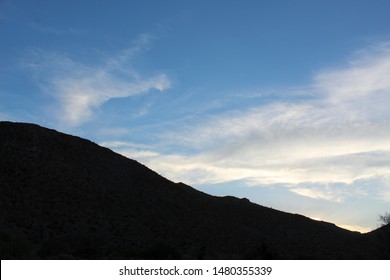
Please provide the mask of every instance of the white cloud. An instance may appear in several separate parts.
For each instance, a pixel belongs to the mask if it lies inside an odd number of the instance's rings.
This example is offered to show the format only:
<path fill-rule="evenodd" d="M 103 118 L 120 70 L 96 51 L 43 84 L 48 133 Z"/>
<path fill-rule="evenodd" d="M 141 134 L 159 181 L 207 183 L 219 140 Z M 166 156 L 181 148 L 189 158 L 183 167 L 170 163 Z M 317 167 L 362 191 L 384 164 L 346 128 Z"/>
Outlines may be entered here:
<path fill-rule="evenodd" d="M 390 73 L 390 44 L 386 43 L 372 49 L 358 52 L 359 57 L 349 63 L 349 67 L 342 69 L 326 71 L 318 75 L 315 79 L 317 86 L 324 91 L 332 102 L 336 103 L 359 99 L 370 96 L 378 98 L 378 95 L 385 94 L 388 99 L 390 85 L 390 81 L 387 77 L 387 74 Z"/>
<path fill-rule="evenodd" d="M 304 99 L 300 96 L 296 101 L 279 101 L 241 111 L 236 111 L 209 118 L 202 123 L 182 128 L 168 134 L 164 139 L 168 145 L 179 147 L 188 153 L 176 154 L 164 154 L 141 156 L 140 160 L 169 178 L 193 184 L 209 184 L 241 180 L 250 185 L 283 184 L 290 186 L 292 191 L 301 195 L 318 199 L 342 201 L 350 190 L 339 191 L 337 184 L 352 184 L 360 180 L 374 180 L 390 176 L 390 111 L 387 107 L 390 103 L 390 47 L 384 44 L 381 48 L 361 53 L 361 57 L 356 58 L 345 67 L 320 73 L 315 77 L 312 85 L 304 88 L 310 98 Z M 328 189 L 316 189 L 304 187 L 308 184 L 329 185 Z M 390 192 L 383 191 L 382 199 L 386 199 L 385 194 Z"/>
<path fill-rule="evenodd" d="M 343 202 L 344 200 L 344 196 L 345 196 L 342 191 L 338 189 L 337 193 L 335 190 L 329 186 L 322 186 L 320 185 L 315 188 L 305 187 L 306 186 L 298 187 L 292 187 L 290 190 L 293 192 L 302 196 L 308 197 L 314 199 L 320 199 L 332 201 L 337 202 Z"/>
<path fill-rule="evenodd" d="M 56 79 L 53 83 L 58 95 L 62 107 L 62 112 L 61 119 L 71 125 L 78 125 L 90 119 L 93 115 L 94 109 L 99 107 L 104 103 L 113 98 L 120 98 L 132 96 L 146 92 L 152 89 L 156 89 L 161 91 L 169 88 L 170 84 L 169 80 L 164 74 L 147 79 L 139 80 L 135 80 L 129 77 L 130 82 L 124 79 L 119 79 L 104 70 L 98 70 L 98 71 L 90 73 L 85 77 L 73 77 L 65 79 Z"/>
<path fill-rule="evenodd" d="M 41 50 L 34 50 L 28 60 L 24 61 L 24 66 L 33 70 L 40 85 L 53 95 L 57 99 L 59 108 L 53 109 L 62 123 L 72 126 L 77 126 L 92 119 L 100 106 L 109 100 L 115 98 L 124 98 L 147 92 L 153 89 L 161 91 L 168 89 L 170 86 L 170 79 L 164 74 L 158 74 L 147 78 L 141 77 L 131 65 L 131 60 L 141 51 L 148 48 L 153 37 L 144 33 L 138 39 L 134 41 L 132 47 L 128 48 L 113 56 L 107 57 L 102 61 L 93 64 L 75 60 L 65 54 L 49 52 L 45 52 Z"/>

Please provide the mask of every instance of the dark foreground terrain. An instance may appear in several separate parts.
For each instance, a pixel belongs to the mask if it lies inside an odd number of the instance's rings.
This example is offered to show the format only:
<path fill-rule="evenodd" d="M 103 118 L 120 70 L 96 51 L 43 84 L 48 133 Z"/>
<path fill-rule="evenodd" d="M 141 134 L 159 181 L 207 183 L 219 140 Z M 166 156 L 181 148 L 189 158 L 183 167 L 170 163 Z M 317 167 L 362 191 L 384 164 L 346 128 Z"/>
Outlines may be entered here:
<path fill-rule="evenodd" d="M 326 222 L 315 221 L 300 215 L 287 213 L 275 210 L 233 197 L 214 197 L 198 191 L 182 183 L 173 183 L 137 162 L 83 139 L 31 124 L 0 122 L 0 259 L 390 259 L 390 227 L 386 226 L 367 234 L 348 231 Z"/>

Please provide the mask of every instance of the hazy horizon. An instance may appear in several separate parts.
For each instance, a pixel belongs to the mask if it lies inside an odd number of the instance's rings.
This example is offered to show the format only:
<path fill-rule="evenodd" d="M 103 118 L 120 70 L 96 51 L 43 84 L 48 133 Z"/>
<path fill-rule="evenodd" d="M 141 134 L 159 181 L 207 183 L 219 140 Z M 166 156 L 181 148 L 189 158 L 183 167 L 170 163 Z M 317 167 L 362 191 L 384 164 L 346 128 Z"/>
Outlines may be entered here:
<path fill-rule="evenodd" d="M 0 55 L 0 120 L 31 122 L 89 139 L 142 163 L 171 180 L 184 183 L 211 194 L 245 197 L 258 204 L 334 223 L 345 228 L 365 232 L 376 228 L 378 215 L 390 211 L 390 99 L 390 3 L 386 1 L 270 1 L 100 1 L 42 1 L 2 0 L 0 4 L 0 33 L 3 39 Z"/>

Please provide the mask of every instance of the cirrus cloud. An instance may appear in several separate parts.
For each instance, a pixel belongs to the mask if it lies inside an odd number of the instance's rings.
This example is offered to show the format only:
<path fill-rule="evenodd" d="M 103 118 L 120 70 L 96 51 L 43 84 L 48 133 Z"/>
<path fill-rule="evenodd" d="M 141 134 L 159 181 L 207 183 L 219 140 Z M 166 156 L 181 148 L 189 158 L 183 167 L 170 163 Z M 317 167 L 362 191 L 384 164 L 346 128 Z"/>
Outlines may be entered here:
<path fill-rule="evenodd" d="M 131 65 L 131 60 L 140 52 L 148 49 L 151 41 L 155 38 L 147 34 L 143 34 L 135 40 L 130 48 L 123 50 L 117 54 L 106 58 L 99 62 L 92 63 L 74 59 L 62 53 L 39 50 L 35 50 L 31 52 L 29 58 L 24 61 L 24 65 L 34 71 L 38 84 L 57 100 L 56 108 L 54 111 L 61 123 L 71 126 L 78 126 L 93 119 L 97 109 L 109 100 L 116 98 L 123 98 L 145 93 L 151 90 L 163 91 L 170 88 L 170 79 L 163 73 L 153 75 L 146 78 L 142 77 Z"/>
<path fill-rule="evenodd" d="M 387 106 L 390 102 L 390 45 L 384 44 L 379 47 L 358 53 L 352 61 L 342 67 L 321 72 L 315 76 L 311 85 L 304 87 L 297 99 L 290 97 L 297 91 L 286 89 L 282 96 L 291 95 L 288 100 L 281 98 L 267 104 L 207 117 L 198 123 L 181 127 L 164 135 L 161 142 L 171 151 L 179 147 L 185 153 L 150 153 L 134 154 L 134 157 L 170 178 L 192 184 L 206 184 L 225 183 L 238 180 L 250 185 L 285 184 L 295 193 L 312 198 L 330 200 L 339 202 L 355 191 L 357 195 L 363 195 L 360 189 L 340 188 L 339 185 L 350 185 L 362 181 L 383 181 L 390 177 L 390 111 Z M 389 188 L 383 185 L 379 195 L 382 200 L 388 200 Z M 304 90 L 309 98 L 301 98 Z M 313 184 L 318 187 L 306 187 Z M 126 155 L 132 156 L 131 152 Z"/>

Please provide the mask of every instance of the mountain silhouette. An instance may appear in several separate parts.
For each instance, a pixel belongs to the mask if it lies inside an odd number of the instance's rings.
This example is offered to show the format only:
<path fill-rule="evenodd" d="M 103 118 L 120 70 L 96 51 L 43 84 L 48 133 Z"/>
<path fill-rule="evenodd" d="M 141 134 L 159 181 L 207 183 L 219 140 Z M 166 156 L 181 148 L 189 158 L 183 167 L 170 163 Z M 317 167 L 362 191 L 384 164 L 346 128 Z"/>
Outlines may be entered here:
<path fill-rule="evenodd" d="M 0 259 L 388 259 L 390 255 L 390 227 L 386 226 L 366 234 L 344 230 L 330 223 L 310 219 L 301 215 L 288 213 L 255 204 L 244 198 L 210 196 L 182 183 L 173 183 L 143 165 L 87 140 L 33 124 L 5 122 L 0 123 Z"/>

